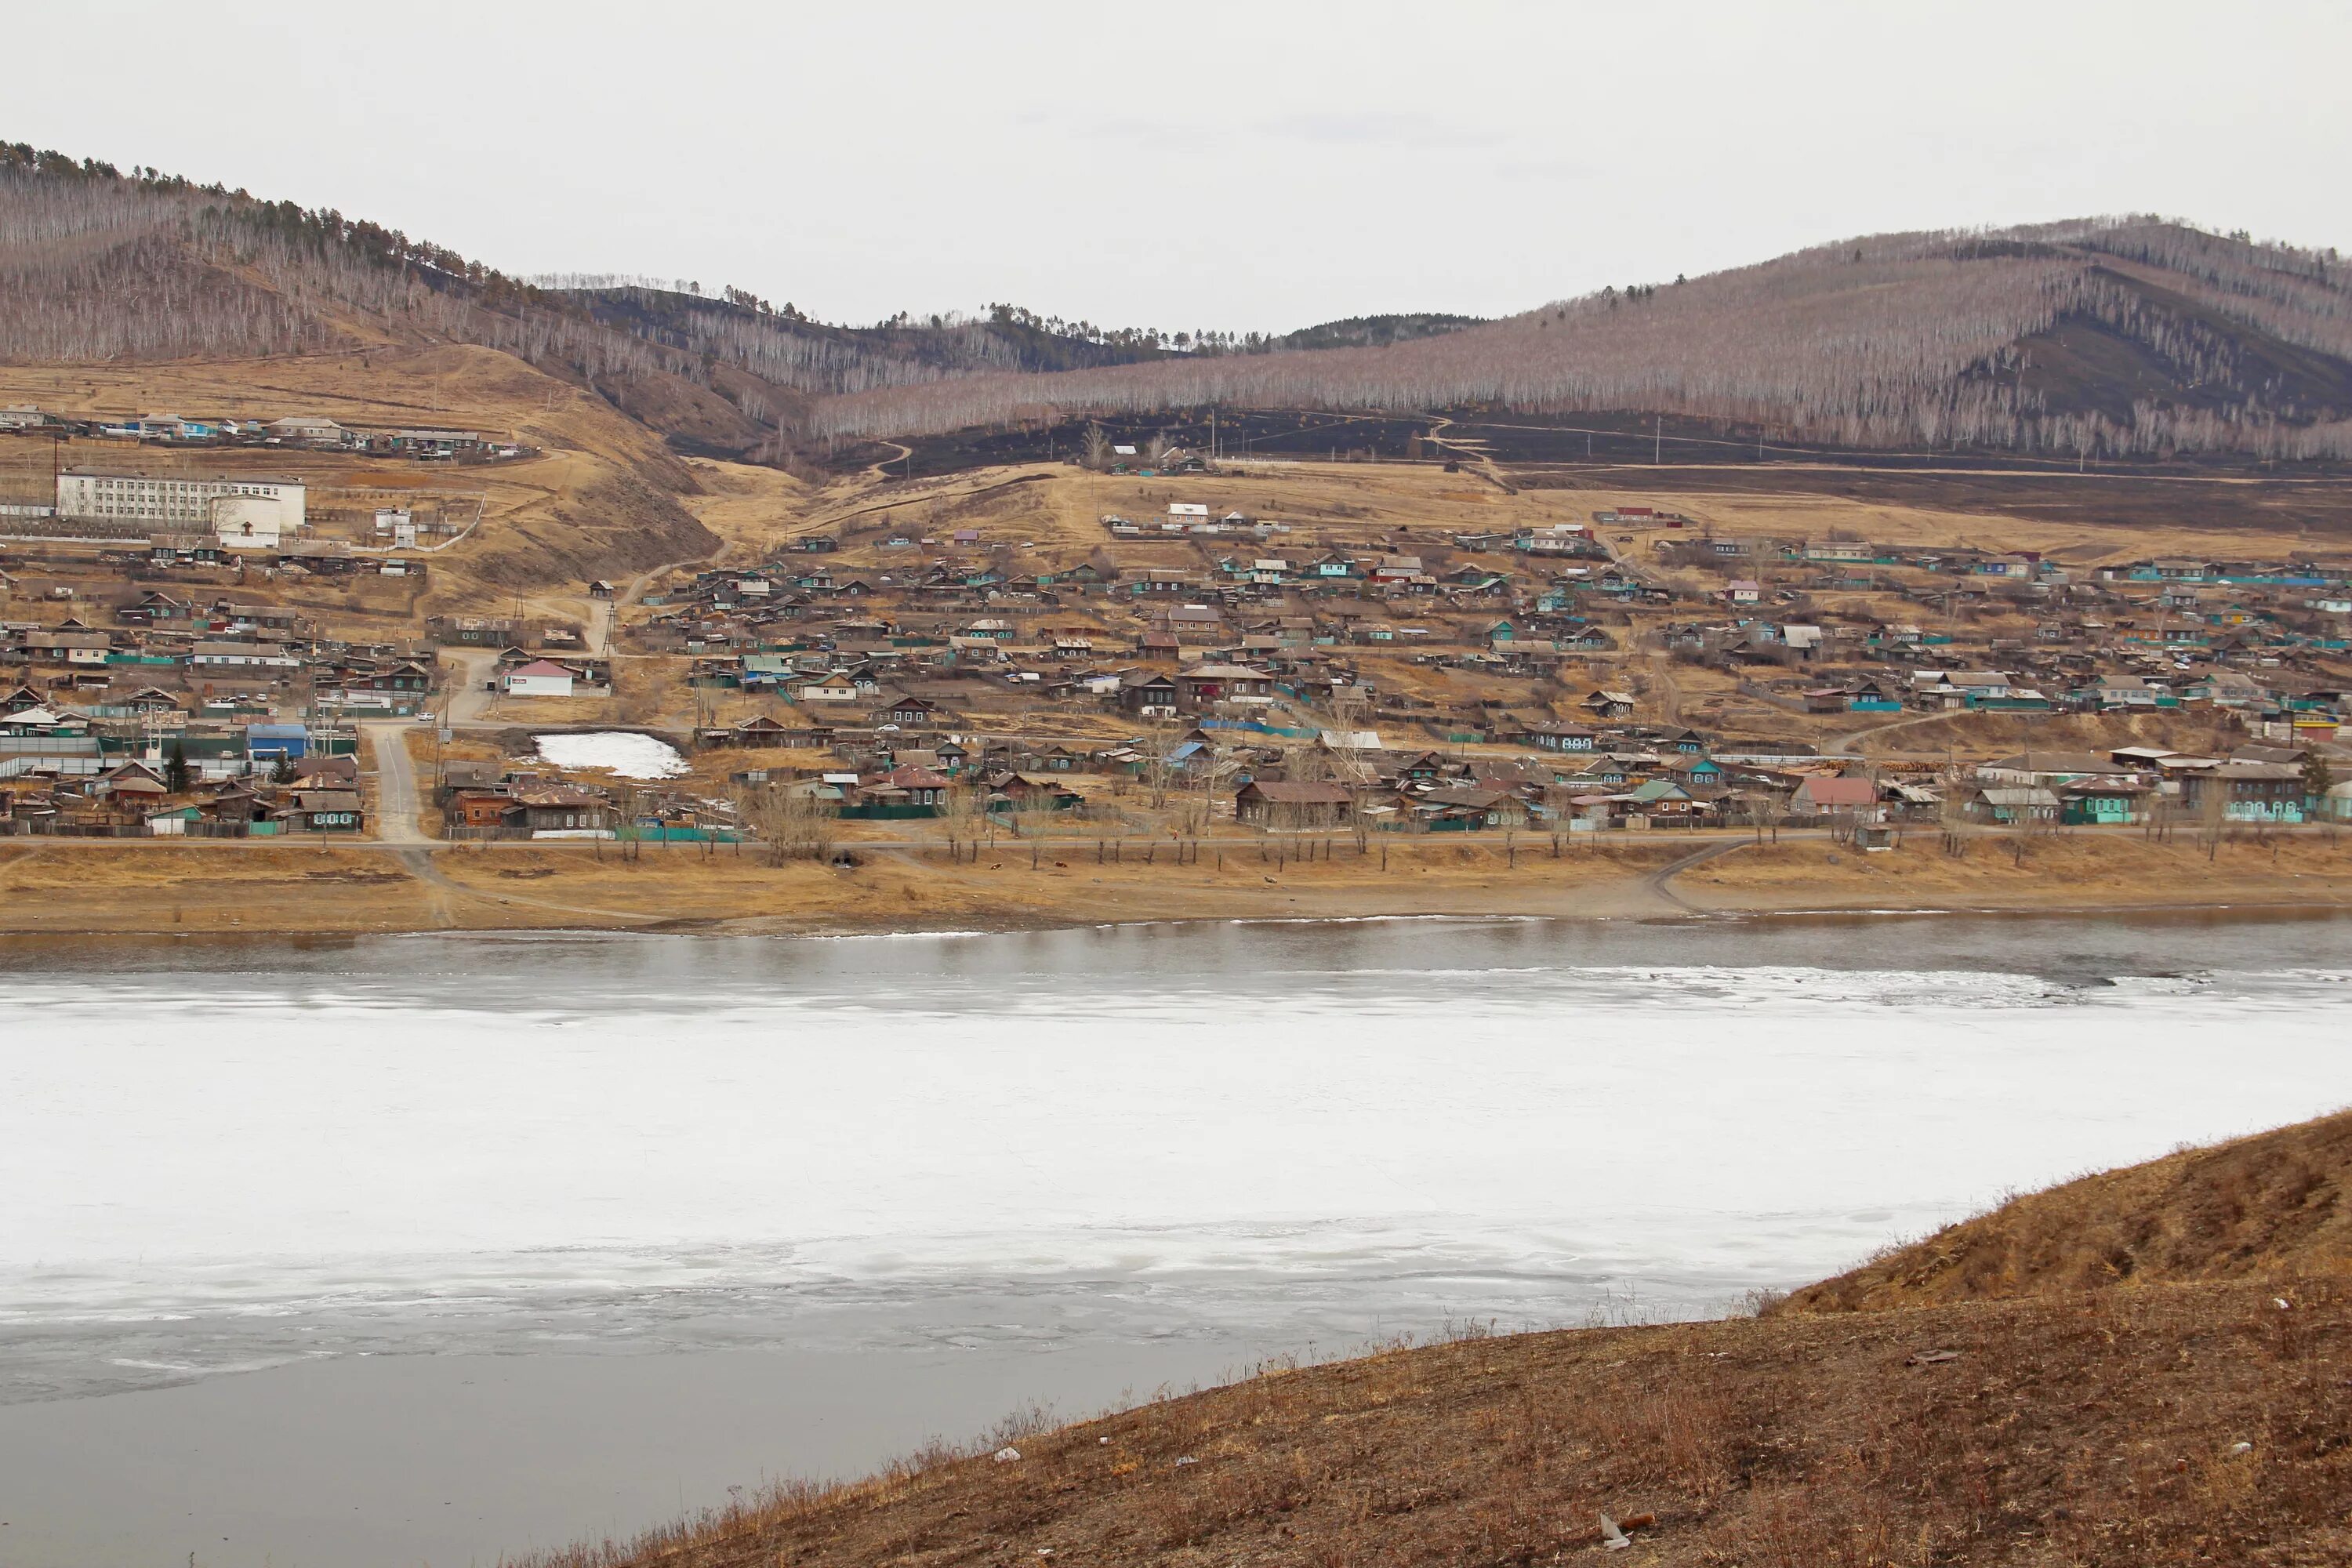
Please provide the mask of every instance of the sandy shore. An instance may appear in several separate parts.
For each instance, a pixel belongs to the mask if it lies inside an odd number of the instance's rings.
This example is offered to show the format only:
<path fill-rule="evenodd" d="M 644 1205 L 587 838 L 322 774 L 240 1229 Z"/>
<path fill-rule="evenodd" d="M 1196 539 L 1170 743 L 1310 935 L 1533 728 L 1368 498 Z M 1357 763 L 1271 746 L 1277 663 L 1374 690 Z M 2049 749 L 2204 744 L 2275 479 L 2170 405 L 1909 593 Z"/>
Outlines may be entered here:
<path fill-rule="evenodd" d="M 1180 864 L 1169 846 L 1099 847 L 1093 840 L 1003 844 L 953 864 L 941 849 L 856 847 L 856 866 L 771 865 L 758 847 L 647 847 L 631 859 L 612 846 L 164 845 L 132 841 L 16 840 L 0 847 L 0 931 L 308 934 L 500 929 L 668 929 L 784 934 L 1059 927 L 1135 921 L 1508 914 L 1574 919 L 1654 919 L 1815 911 L 2080 911 L 2249 907 L 2352 908 L 2352 835 L 2309 831 L 2234 839 L 2210 852 L 2185 835 L 2165 843 L 2133 833 L 2074 833 L 2016 843 L 1986 836 L 1950 856 L 1931 831 L 1885 852 L 1862 853 L 1819 837 L 1612 839 L 1607 843 L 1434 839 L 1276 845 L 1240 840 Z"/>

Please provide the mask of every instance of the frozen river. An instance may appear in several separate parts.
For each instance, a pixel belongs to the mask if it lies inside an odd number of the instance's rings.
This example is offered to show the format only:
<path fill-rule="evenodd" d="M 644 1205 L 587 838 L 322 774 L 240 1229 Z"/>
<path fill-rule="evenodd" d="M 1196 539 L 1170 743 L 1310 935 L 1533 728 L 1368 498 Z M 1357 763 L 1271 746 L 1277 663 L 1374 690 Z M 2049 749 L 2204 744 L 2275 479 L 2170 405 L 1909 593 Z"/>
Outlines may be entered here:
<path fill-rule="evenodd" d="M 933 1431 L 969 1431 L 1032 1396 L 1076 1411 L 1310 1346 L 1320 1352 L 1471 1318 L 1509 1329 L 1709 1312 L 1826 1272 L 2021 1188 L 2352 1102 L 2352 921 L 1888 921 L 1582 927 L 1515 921 L 1138 927 L 1062 933 L 791 941 L 629 936 L 436 936 L 326 943 L 16 944 L 0 959 L 0 1562 L 465 1563 L 583 1531 L 634 1527 L 769 1473 L 854 1470 Z M 296 1510 L 271 1500 L 296 1463 L 322 1468 Z M 131 1497 L 84 1473 L 101 1453 Z"/>

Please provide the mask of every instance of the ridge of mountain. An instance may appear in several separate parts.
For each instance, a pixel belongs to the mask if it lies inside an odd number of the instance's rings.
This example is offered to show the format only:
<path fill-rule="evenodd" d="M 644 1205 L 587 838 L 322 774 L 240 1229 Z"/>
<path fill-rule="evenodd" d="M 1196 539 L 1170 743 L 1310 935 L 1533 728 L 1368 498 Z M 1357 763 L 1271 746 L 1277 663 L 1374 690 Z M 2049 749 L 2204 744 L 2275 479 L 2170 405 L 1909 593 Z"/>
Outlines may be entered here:
<path fill-rule="evenodd" d="M 2352 282 L 2336 253 L 2263 243 L 2147 216 L 1848 239 L 1707 276 L 1594 293 L 1487 322 L 1429 313 L 1337 321 L 1268 339 L 1112 332 L 1000 305 L 986 319 L 898 317 L 872 328 L 826 327 L 731 289 L 717 299 L 646 287 L 543 288 L 371 222 L 16 145 L 0 152 L 0 361 L 44 363 L 280 357 L 396 344 L 466 343 L 493 349 L 592 393 L 688 452 L 782 464 L 856 444 L 1101 417 L 1147 418 L 1200 409 L 1356 410 L 1412 417 L 1450 409 L 1508 410 L 1532 417 L 1643 415 L 1778 439 L 1858 447 L 2123 458 L 2334 459 L 2352 456 Z"/>

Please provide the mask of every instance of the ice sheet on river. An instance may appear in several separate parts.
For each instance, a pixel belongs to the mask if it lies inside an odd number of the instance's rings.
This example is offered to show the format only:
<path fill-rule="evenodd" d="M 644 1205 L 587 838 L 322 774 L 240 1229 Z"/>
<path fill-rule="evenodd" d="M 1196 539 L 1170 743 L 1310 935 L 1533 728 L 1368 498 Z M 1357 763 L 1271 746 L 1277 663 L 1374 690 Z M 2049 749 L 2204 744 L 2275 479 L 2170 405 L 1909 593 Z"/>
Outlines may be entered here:
<path fill-rule="evenodd" d="M 1514 1326 L 1717 1310 L 1750 1289 L 1800 1282 L 2019 1189 L 2352 1101 L 2342 927 L 2229 941 L 2061 927 L 1933 946 L 1818 931 L 1722 942 L 1666 932 L 1604 939 L 1503 926 L 1127 931 L 764 947 L 628 937 L 429 938 L 318 948 L 178 948 L 179 962 L 18 966 L 0 1003 L 0 1400 L 128 1386 L 351 1349 L 641 1349 L 713 1344 L 934 1343 L 1272 1331 L 1330 1344 L 1473 1317 Z"/>

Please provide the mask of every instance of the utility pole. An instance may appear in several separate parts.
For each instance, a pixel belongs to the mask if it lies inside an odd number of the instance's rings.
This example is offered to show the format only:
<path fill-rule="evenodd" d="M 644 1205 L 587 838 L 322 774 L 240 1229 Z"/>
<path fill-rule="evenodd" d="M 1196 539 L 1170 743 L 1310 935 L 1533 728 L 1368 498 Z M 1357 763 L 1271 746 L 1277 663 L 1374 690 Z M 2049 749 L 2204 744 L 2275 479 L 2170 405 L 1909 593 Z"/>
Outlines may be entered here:
<path fill-rule="evenodd" d="M 1662 466 L 1662 416 L 1654 416 L 1654 466 Z"/>

